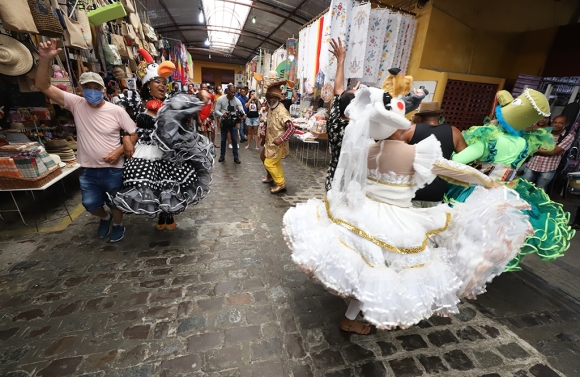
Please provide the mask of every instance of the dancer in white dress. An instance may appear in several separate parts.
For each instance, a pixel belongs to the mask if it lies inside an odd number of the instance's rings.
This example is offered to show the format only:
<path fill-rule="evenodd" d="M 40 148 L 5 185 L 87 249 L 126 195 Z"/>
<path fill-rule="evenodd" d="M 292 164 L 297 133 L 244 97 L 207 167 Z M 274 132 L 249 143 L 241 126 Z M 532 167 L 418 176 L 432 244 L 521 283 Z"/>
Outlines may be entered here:
<path fill-rule="evenodd" d="M 432 136 L 413 146 L 400 142 L 401 133 L 410 125 L 404 116 L 405 108 L 403 100 L 391 98 L 380 89 L 362 87 L 347 110 L 351 121 L 346 131 L 338 167 L 330 190 L 324 200 L 312 199 L 289 210 L 284 217 L 284 230 L 295 263 L 312 277 L 339 295 L 350 298 L 351 302 L 340 329 L 365 334 L 369 332 L 370 326 L 354 320 L 361 309 L 366 320 L 380 328 L 407 327 L 435 314 L 446 315 L 457 312 L 458 298 L 484 292 L 486 282 L 502 271 L 500 264 L 509 262 L 531 230 L 530 225 L 518 209 L 525 205 L 513 191 L 498 185 L 475 169 L 444 159 L 437 139 Z M 445 204 L 430 208 L 412 209 L 411 201 L 416 191 L 432 181 L 437 175 L 449 180 L 497 188 L 491 190 L 477 189 L 478 197 L 453 209 Z M 466 242 L 453 244 L 448 237 L 459 238 Z M 450 250 L 440 246 L 447 243 L 456 247 Z M 430 239 L 439 236 L 437 244 Z M 470 240 L 480 243 L 473 245 Z"/>

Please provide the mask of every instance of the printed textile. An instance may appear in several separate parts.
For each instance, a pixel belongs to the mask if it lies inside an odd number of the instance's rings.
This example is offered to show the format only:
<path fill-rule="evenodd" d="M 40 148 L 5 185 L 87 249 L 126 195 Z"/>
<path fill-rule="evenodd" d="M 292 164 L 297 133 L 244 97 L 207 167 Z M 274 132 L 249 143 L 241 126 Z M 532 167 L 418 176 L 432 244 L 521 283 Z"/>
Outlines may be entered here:
<path fill-rule="evenodd" d="M 387 27 L 389 16 L 389 11 L 385 9 L 371 9 L 367 37 L 367 42 L 363 75 L 361 81 L 364 83 L 373 83 L 377 82 L 378 78 L 379 67 L 383 44 L 387 30 L 386 25 Z"/>
<path fill-rule="evenodd" d="M 402 17 L 399 13 L 389 13 L 386 25 L 386 31 L 383 43 L 382 53 L 380 57 L 376 86 L 380 87 L 383 81 L 389 74 L 388 69 L 393 68 L 394 57 L 398 39 L 399 29 Z"/>
<path fill-rule="evenodd" d="M 371 11 L 371 6 L 369 2 L 352 8 L 352 20 L 350 24 L 350 31 L 347 49 L 347 54 L 345 62 L 345 78 L 363 78 L 365 57 L 366 55 L 367 39 L 369 24 L 369 18 Z"/>
<path fill-rule="evenodd" d="M 330 26 L 330 38 L 335 39 L 340 38 L 343 44 L 348 45 L 350 28 L 349 26 L 350 16 L 353 6 L 353 2 L 350 0 L 332 0 L 329 13 L 330 13 L 330 18 L 329 22 Z M 321 55 L 321 64 L 325 64 L 327 67 L 321 68 L 325 74 L 326 82 L 333 82 L 336 74 L 336 67 L 337 63 L 335 55 L 328 53 L 327 58 Z"/>

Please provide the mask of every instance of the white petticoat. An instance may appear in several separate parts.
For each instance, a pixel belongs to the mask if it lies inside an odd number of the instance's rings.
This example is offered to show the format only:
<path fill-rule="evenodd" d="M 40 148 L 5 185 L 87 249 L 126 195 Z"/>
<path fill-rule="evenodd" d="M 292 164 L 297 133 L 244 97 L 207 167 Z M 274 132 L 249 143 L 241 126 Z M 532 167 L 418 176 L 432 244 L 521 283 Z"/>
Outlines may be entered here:
<path fill-rule="evenodd" d="M 375 202 L 375 211 L 367 208 L 371 203 L 364 203 L 365 211 L 354 211 L 349 215 L 342 213 L 351 223 L 356 222 L 360 225 L 372 224 L 369 229 L 381 224 L 386 230 L 373 242 L 334 222 L 328 216 L 325 202 L 314 198 L 288 210 L 284 217 L 284 231 L 294 262 L 309 275 L 339 295 L 359 299 L 366 320 L 380 328 L 407 327 L 435 314 L 457 313 L 459 298 L 484 292 L 486 283 L 502 272 L 505 266 L 517 252 L 531 227 L 517 207 L 525 204 L 504 189 L 487 190 L 478 188 L 465 203 L 452 209 L 446 206 L 415 210 L 423 216 L 408 216 L 412 210 Z M 408 232 L 398 232 L 402 223 L 406 223 L 407 229 L 421 233 L 421 240 L 431 228 L 439 229 L 440 224 L 434 227 L 433 220 L 438 223 L 446 212 L 451 214 L 451 221 L 447 230 L 429 238 L 429 242 L 423 251 L 411 254 L 403 254 L 390 251 L 377 245 L 388 237 L 389 244 L 409 248 Z M 331 216 L 336 219 L 337 215 L 331 211 Z"/>

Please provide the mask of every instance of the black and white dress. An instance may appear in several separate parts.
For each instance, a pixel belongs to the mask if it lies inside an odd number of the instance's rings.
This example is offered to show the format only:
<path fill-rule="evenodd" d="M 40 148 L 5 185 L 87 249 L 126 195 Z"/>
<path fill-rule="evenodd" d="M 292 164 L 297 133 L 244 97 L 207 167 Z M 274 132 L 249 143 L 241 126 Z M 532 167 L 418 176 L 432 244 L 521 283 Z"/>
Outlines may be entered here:
<path fill-rule="evenodd" d="M 191 204 L 196 204 L 208 193 L 211 180 L 210 171 L 213 165 L 214 150 L 213 145 L 206 137 L 197 133 L 193 124 L 190 124 L 190 119 L 204 104 L 192 96 L 180 95 L 166 101 L 164 106 L 159 110 L 157 119 L 146 113 L 139 113 L 136 117 L 138 140 L 133 158 L 125 163 L 123 177 L 124 189 L 118 192 L 113 201 L 116 206 L 124 212 L 154 215 L 161 212 L 175 214 L 182 212 Z"/>
<path fill-rule="evenodd" d="M 329 146 L 331 151 L 331 157 L 327 173 L 325 185 L 326 191 L 330 190 L 335 171 L 337 167 L 340 155 L 345 129 L 349 122 L 348 120 L 344 120 L 340 118 L 340 109 L 339 104 L 340 96 L 335 94 L 327 123 L 327 130 Z"/>

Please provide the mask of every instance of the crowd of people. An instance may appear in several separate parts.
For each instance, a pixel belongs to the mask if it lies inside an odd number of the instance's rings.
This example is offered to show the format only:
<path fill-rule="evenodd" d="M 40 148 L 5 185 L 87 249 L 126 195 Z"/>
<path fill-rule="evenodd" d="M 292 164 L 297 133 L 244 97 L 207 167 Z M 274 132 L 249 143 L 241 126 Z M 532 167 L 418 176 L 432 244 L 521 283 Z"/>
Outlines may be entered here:
<path fill-rule="evenodd" d="M 380 89 L 358 84 L 347 90 L 344 84 L 345 47 L 339 39 L 331 41 L 331 53 L 337 58 L 336 82 L 327 127 L 331 156 L 326 179 L 326 195 L 292 208 L 284 215 L 284 233 L 296 265 L 330 290 L 351 300 L 340 326 L 341 330 L 368 335 L 372 325 L 382 328 L 407 327 L 433 315 L 446 316 L 456 312 L 460 298 L 474 298 L 485 291 L 486 285 L 504 271 L 517 271 L 525 255 L 534 253 L 546 262 L 562 257 L 575 233 L 568 224 L 569 215 L 544 192 L 576 135 L 565 116 L 556 116 L 550 124 L 550 107 L 543 93 L 528 89 L 515 99 L 506 91 L 498 91 L 494 119 L 463 132 L 442 121 L 438 102 L 423 102 L 427 92 L 411 92 L 412 78 L 393 68 Z M 124 212 L 157 217 L 156 230 L 173 230 L 177 225 L 174 217 L 209 194 L 214 157 L 219 149 L 219 163 L 225 162 L 227 149 L 231 146 L 234 164 L 240 164 L 239 142 L 255 143 L 266 171 L 265 183 L 271 183 L 272 195 L 287 190 L 281 161 L 288 151 L 287 142 L 296 130 L 288 109 L 298 98 L 294 89 L 289 99 L 286 90 L 294 85 L 272 73 L 264 79 L 266 91 L 261 100 L 255 92 L 229 84 L 222 91 L 207 84 L 168 94 L 168 78 L 175 68 L 171 62 L 157 64 L 145 50 L 139 50 L 144 59 L 137 72 L 141 90 L 112 90 L 111 102 L 105 99 L 105 83 L 100 75 L 86 71 L 79 79 L 83 97 L 64 92 L 50 84 L 49 65 L 59 51 L 54 40 L 41 43 L 36 86 L 50 99 L 71 111 L 76 118 L 78 138 L 78 159 L 84 170 L 80 177 L 83 206 L 100 220 L 97 235 L 114 243 L 123 239 L 125 229 L 122 222 Z M 411 123 L 405 115 L 418 108 Z M 517 174 L 527 161 L 522 179 Z M 215 144 L 216 134 L 220 135 L 220 145 Z M 362 310 L 364 321 L 356 319 Z"/>

